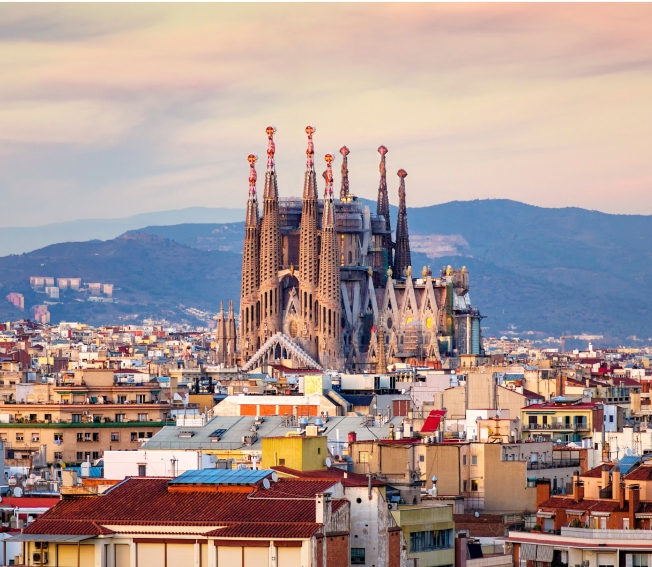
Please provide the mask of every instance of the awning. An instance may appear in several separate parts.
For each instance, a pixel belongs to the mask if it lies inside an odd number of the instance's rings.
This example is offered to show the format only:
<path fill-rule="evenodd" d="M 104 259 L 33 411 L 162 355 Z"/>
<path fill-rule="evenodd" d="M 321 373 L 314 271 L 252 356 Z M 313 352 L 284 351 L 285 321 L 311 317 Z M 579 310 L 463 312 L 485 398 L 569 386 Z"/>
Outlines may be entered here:
<path fill-rule="evenodd" d="M 440 423 L 442 419 L 446 413 L 446 410 L 431 410 L 422 427 L 421 433 L 431 433 L 439 430 Z"/>
<path fill-rule="evenodd" d="M 75 543 L 96 537 L 96 535 L 72 535 L 50 534 L 16 534 L 16 535 L 6 540 L 7 541 L 43 541 L 52 542 L 71 543 Z"/>
<path fill-rule="evenodd" d="M 556 512 L 538 511 L 536 515 L 539 517 L 545 518 L 547 519 L 554 518 L 556 514 Z"/>

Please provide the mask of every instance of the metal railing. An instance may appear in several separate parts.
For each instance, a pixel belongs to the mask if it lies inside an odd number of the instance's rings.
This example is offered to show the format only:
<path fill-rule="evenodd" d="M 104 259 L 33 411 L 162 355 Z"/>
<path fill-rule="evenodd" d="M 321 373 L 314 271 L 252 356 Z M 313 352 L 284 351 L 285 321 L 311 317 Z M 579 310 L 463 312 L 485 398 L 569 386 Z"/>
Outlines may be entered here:
<path fill-rule="evenodd" d="M 538 461 L 534 462 L 530 461 L 527 462 L 527 470 L 540 470 L 560 468 L 573 467 L 580 467 L 580 460 L 554 460 L 547 462 Z"/>
<path fill-rule="evenodd" d="M 583 422 L 579 423 L 553 423 L 547 424 L 529 423 L 525 423 L 521 426 L 524 431 L 529 430 L 565 430 L 576 431 L 589 430 L 588 423 Z"/>

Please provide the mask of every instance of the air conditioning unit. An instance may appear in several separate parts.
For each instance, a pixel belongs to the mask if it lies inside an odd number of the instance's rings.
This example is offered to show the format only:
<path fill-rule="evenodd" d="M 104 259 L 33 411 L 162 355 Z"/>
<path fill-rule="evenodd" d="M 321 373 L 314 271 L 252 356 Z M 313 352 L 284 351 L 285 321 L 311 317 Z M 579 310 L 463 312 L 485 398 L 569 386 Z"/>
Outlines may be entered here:
<path fill-rule="evenodd" d="M 49 563 L 49 556 L 48 552 L 34 552 L 33 555 L 33 562 L 34 564 L 45 565 Z"/>
<path fill-rule="evenodd" d="M 389 502 L 388 505 L 388 509 L 391 510 L 398 510 L 398 503 L 394 502 Z"/>

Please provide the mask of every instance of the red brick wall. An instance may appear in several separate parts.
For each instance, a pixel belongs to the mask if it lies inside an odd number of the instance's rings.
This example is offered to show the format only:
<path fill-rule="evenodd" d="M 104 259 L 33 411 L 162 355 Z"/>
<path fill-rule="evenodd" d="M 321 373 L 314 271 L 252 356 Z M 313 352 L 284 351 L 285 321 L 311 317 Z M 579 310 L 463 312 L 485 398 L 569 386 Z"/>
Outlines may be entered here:
<path fill-rule="evenodd" d="M 389 539 L 388 562 L 388 567 L 400 567 L 401 561 L 401 533 L 400 529 L 398 529 L 389 531 Z"/>
<path fill-rule="evenodd" d="M 323 567 L 340 567 L 349 565 L 350 561 L 349 542 L 349 535 L 337 535 L 335 536 L 326 536 L 326 565 Z"/>
<path fill-rule="evenodd" d="M 325 542 L 323 537 L 317 537 L 316 540 L 316 567 L 324 567 L 324 548 Z"/>

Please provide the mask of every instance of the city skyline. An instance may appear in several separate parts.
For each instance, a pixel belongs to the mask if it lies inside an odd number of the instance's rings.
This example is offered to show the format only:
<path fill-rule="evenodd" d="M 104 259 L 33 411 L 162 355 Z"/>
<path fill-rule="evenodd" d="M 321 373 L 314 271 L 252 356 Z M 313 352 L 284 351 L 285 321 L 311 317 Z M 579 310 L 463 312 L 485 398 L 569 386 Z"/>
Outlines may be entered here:
<path fill-rule="evenodd" d="M 316 124 L 315 152 L 318 157 L 348 145 L 351 193 L 373 199 L 377 189 L 377 147 L 388 146 L 387 167 L 392 177 L 401 167 L 410 173 L 409 207 L 480 198 L 507 198 L 545 207 L 575 206 L 612 213 L 652 214 L 650 150 L 652 40 L 647 37 L 652 15 L 650 5 L 414 5 L 410 4 L 318 5 L 7 5 L 0 33 L 6 59 L 1 72 L 0 151 L 0 186 L 9 210 L 24 210 L 24 195 L 30 193 L 30 210 L 3 220 L 3 226 L 30 226 L 86 218 L 118 218 L 146 212 L 198 206 L 240 208 L 247 189 L 247 154 L 266 150 L 260 138 L 266 124 L 275 123 L 280 196 L 294 195 L 302 187 L 305 124 Z M 397 179 L 390 186 L 390 201 L 396 205 Z M 339 183 L 339 159 L 334 165 Z"/>

